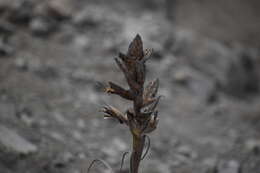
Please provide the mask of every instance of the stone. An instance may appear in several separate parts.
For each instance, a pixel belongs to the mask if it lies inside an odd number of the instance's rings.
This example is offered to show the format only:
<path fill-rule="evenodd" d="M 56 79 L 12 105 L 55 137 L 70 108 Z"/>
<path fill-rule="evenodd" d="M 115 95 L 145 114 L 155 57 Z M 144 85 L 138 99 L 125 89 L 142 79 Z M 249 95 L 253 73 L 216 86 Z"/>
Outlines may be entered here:
<path fill-rule="evenodd" d="M 128 147 L 124 141 L 119 138 L 114 138 L 112 142 L 113 143 L 108 144 L 106 147 L 102 148 L 102 150 L 108 157 L 110 163 L 116 163 L 118 162 L 118 158 L 120 158 L 123 153 L 126 152 Z"/>
<path fill-rule="evenodd" d="M 79 131 L 75 130 L 72 132 L 72 134 L 75 140 L 80 141 L 81 141 L 83 137 L 82 136 L 82 135 Z"/>
<path fill-rule="evenodd" d="M 0 20 L 0 35 L 2 35 L 2 34 L 6 36 L 9 36 L 15 32 L 15 26 L 11 24 L 8 22 L 7 22 Z"/>
<path fill-rule="evenodd" d="M 52 18 L 44 17 L 36 17 L 32 19 L 29 25 L 31 31 L 34 35 L 39 36 L 46 36 L 50 34 L 56 30 L 56 22 L 51 19 Z"/>
<path fill-rule="evenodd" d="M 58 19 L 65 19 L 71 17 L 73 13 L 73 7 L 72 2 L 74 1 L 68 0 L 49 0 L 47 4 L 49 14 L 53 15 L 52 16 L 57 18 Z"/>
<path fill-rule="evenodd" d="M 86 8 L 82 10 L 77 13 L 76 14 L 72 19 L 74 24 L 81 26 L 97 26 L 97 25 L 102 23 L 104 19 L 104 9 L 101 8 L 97 6 L 87 6 Z"/>
<path fill-rule="evenodd" d="M 77 127 L 81 129 L 85 129 L 86 128 L 86 124 L 84 120 L 80 118 L 81 119 L 77 119 L 76 123 Z"/>
<path fill-rule="evenodd" d="M 27 59 L 26 59 L 22 57 L 18 57 L 17 59 L 16 57 L 14 64 L 19 70 L 23 70 L 24 71 L 28 70 L 28 63 Z"/>
<path fill-rule="evenodd" d="M 66 165 L 74 161 L 75 159 L 75 158 L 72 153 L 71 153 L 67 151 L 67 152 L 62 153 L 59 155 L 58 156 L 56 160 L 54 160 L 54 163 L 53 163 L 55 167 L 60 168 L 66 167 Z"/>
<path fill-rule="evenodd" d="M 231 161 L 220 161 L 220 162 L 217 167 L 218 173 L 240 173 L 240 165 L 237 161 L 233 160 L 229 160 Z"/>
<path fill-rule="evenodd" d="M 141 172 L 148 173 L 168 173 L 172 172 L 169 164 L 154 160 L 149 160 L 151 161 L 147 161 L 147 163 L 144 163 L 144 170 Z"/>
<path fill-rule="evenodd" d="M 189 158 L 194 159 L 198 157 L 196 152 L 192 150 L 189 146 L 183 145 L 181 145 L 181 146 L 177 148 L 177 152 L 182 155 Z"/>
<path fill-rule="evenodd" d="M 64 138 L 60 133 L 56 132 L 51 132 L 50 135 L 53 139 L 63 142 L 65 139 Z"/>
<path fill-rule="evenodd" d="M 63 125 L 65 125 L 69 124 L 69 122 L 63 114 L 57 111 L 54 111 L 53 114 L 53 116 L 57 122 Z"/>
<path fill-rule="evenodd" d="M 2 39 L 0 37 L 0 56 L 4 56 L 11 55 L 14 51 L 13 47 Z"/>
<path fill-rule="evenodd" d="M 37 152 L 38 149 L 36 145 L 33 144 L 18 134 L 14 131 L 4 126 L 0 125 L 0 147 L 3 147 L 5 151 L 6 150 L 20 155 L 26 155 L 28 154 Z"/>
<path fill-rule="evenodd" d="M 245 145 L 246 149 L 250 152 L 252 152 L 256 154 L 259 154 L 260 152 L 260 139 L 256 140 L 258 139 L 250 139 L 246 141 Z"/>
<path fill-rule="evenodd" d="M 8 12 L 9 13 L 8 17 L 10 22 L 17 24 L 28 24 L 33 17 L 33 12 L 32 14 L 34 4 L 30 1 L 22 0 L 21 1 L 17 1 L 10 9 Z"/>

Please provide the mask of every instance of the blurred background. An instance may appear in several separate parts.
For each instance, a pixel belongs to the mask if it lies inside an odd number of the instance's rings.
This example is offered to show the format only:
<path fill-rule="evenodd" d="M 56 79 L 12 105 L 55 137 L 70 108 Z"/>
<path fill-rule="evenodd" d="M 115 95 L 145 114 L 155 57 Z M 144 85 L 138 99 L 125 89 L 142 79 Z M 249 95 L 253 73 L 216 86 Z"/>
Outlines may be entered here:
<path fill-rule="evenodd" d="M 105 159 L 118 173 L 123 153 L 131 149 L 131 139 L 128 129 L 113 120 L 103 120 L 103 116 L 99 111 L 103 105 L 110 104 L 124 111 L 132 104 L 116 96 L 104 94 L 100 83 L 111 81 L 127 86 L 124 77 L 113 61 L 119 51 L 126 52 L 130 42 L 138 32 L 142 37 L 145 48 L 153 48 L 154 53 L 147 65 L 147 81 L 160 78 L 160 94 L 164 96 L 159 105 L 159 128 L 151 134 L 151 147 L 146 158 L 141 164 L 141 173 L 257 173 L 260 169 L 260 93 L 259 89 L 260 61 L 260 1 L 256 0 L 144 0 L 140 1 L 114 0 L 0 0 L 0 173 L 85 173 L 91 161 L 96 158 Z M 102 164 L 97 164 L 92 172 L 104 172 Z M 124 163 L 124 171 L 127 172 L 129 167 L 129 155 Z"/>

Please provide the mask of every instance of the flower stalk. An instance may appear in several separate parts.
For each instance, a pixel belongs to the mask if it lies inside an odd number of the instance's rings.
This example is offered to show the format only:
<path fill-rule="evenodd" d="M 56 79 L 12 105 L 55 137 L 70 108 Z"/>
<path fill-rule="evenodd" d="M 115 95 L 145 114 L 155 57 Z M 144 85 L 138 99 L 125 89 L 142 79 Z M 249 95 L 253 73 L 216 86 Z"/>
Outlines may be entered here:
<path fill-rule="evenodd" d="M 129 100 L 133 102 L 133 106 L 131 108 L 127 109 L 125 113 L 120 112 L 119 110 L 112 106 L 108 105 L 103 107 L 101 111 L 106 115 L 103 116 L 117 119 L 119 123 L 127 125 L 132 135 L 132 140 L 133 140 L 131 156 L 130 161 L 130 173 L 138 173 L 139 167 L 142 157 L 145 141 L 145 136 L 155 130 L 157 126 L 159 120 L 157 116 L 158 112 L 156 108 L 161 97 L 157 95 L 159 84 L 159 80 L 157 79 L 152 81 L 148 83 L 146 87 L 144 86 L 145 82 L 146 74 L 146 67 L 145 63 L 151 56 L 152 51 L 148 49 L 144 51 L 141 37 L 137 34 L 136 36 L 130 44 L 128 50 L 126 54 L 119 53 L 118 58 L 115 58 L 116 63 L 120 69 L 123 73 L 130 89 L 126 89 L 112 82 L 108 82 L 108 87 L 105 88 L 105 92 L 118 95 L 123 98 Z"/>

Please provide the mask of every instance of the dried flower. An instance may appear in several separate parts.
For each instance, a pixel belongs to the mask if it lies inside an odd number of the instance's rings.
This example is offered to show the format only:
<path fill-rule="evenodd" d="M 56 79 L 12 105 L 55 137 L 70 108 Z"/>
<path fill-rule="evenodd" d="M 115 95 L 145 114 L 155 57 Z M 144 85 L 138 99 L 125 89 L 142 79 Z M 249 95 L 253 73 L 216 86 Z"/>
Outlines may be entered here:
<path fill-rule="evenodd" d="M 139 164 L 142 159 L 142 155 L 144 147 L 146 133 L 150 133 L 156 129 L 159 120 L 158 117 L 158 112 L 156 108 L 161 97 L 157 95 L 159 84 L 159 80 L 157 79 L 149 82 L 145 88 L 144 86 L 146 75 L 146 67 L 145 63 L 151 56 L 152 50 L 148 49 L 144 51 L 143 48 L 143 44 L 140 35 L 136 35 L 134 39 L 130 44 L 128 49 L 127 54 L 119 53 L 119 58 L 114 58 L 117 64 L 123 73 L 125 77 L 129 87 L 129 89 L 125 89 L 122 87 L 112 82 L 109 82 L 105 90 L 108 93 L 115 94 L 120 96 L 125 99 L 133 101 L 133 106 L 125 111 L 127 113 L 123 113 L 114 107 L 109 105 L 102 108 L 101 112 L 105 113 L 105 117 L 109 117 L 117 119 L 119 122 L 128 126 L 130 130 L 133 137 L 133 146 L 131 155 L 130 166 L 130 173 L 138 173 Z"/>

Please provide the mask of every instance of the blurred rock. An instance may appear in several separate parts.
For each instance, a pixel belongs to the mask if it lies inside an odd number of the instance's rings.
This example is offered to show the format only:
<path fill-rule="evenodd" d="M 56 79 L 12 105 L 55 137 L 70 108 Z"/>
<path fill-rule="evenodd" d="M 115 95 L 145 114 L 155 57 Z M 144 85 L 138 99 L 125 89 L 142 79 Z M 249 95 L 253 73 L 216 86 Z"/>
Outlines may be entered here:
<path fill-rule="evenodd" d="M 28 126 L 32 126 L 35 122 L 35 119 L 34 119 L 32 111 L 28 108 L 24 108 L 20 110 L 17 110 L 16 115 L 20 120 Z"/>
<path fill-rule="evenodd" d="M 254 139 L 250 139 L 246 141 L 245 145 L 246 149 L 250 152 L 253 152 L 255 154 L 259 154 L 260 152 L 260 140 Z"/>
<path fill-rule="evenodd" d="M 81 152 L 77 154 L 77 157 L 82 160 L 85 160 L 87 157 L 85 153 Z"/>
<path fill-rule="evenodd" d="M 171 173 L 172 171 L 171 169 L 170 171 L 170 166 L 166 163 L 161 162 L 157 160 L 150 160 L 145 163 L 143 163 L 144 170 L 141 172 L 148 173 Z"/>
<path fill-rule="evenodd" d="M 2 38 L 0 38 L 0 57 L 11 55 L 14 51 L 14 48 Z"/>
<path fill-rule="evenodd" d="M 78 141 L 82 141 L 83 137 L 81 133 L 79 131 L 75 130 L 72 132 L 72 134 L 73 138 Z"/>
<path fill-rule="evenodd" d="M 238 173 L 242 172 L 240 171 L 241 167 L 240 169 L 240 165 L 237 161 L 233 160 L 229 160 L 231 161 L 220 161 L 220 163 L 218 165 L 217 169 L 217 173 Z"/>
<path fill-rule="evenodd" d="M 175 82 L 185 85 L 189 80 L 191 76 L 190 74 L 191 74 L 189 71 L 184 68 L 182 68 L 182 69 L 176 72 L 175 72 L 173 77 Z"/>
<path fill-rule="evenodd" d="M 189 146 L 183 145 L 182 145 L 178 147 L 177 150 L 178 153 L 185 156 L 186 157 L 193 159 L 196 159 L 198 156 L 196 152 L 192 150 Z"/>
<path fill-rule="evenodd" d="M 81 119 L 77 119 L 76 123 L 77 127 L 81 129 L 85 129 L 86 128 L 86 124 L 84 120 L 80 118 Z"/>
<path fill-rule="evenodd" d="M 215 157 L 209 157 L 211 158 L 205 158 L 202 162 L 204 169 L 205 167 L 205 171 L 202 172 L 209 173 L 218 173 L 218 167 L 217 169 L 218 163 L 218 159 Z"/>
<path fill-rule="evenodd" d="M 91 42 L 89 38 L 87 36 L 83 35 L 79 35 L 75 36 L 75 37 L 73 41 L 76 48 L 78 48 L 86 50 L 89 48 L 90 48 L 91 44 Z"/>
<path fill-rule="evenodd" d="M 34 64 L 38 66 L 33 66 L 35 65 L 30 63 L 30 71 L 31 69 L 34 73 L 34 74 L 43 79 L 54 79 L 59 77 L 59 73 L 57 69 L 54 65 L 55 64 L 41 64 L 41 63 L 37 65 L 38 64 Z"/>
<path fill-rule="evenodd" d="M 7 37 L 13 34 L 14 33 L 16 28 L 15 27 L 15 26 L 8 22 L 1 20 L 0 21 L 0 35 L 2 35 L 6 37 Z"/>
<path fill-rule="evenodd" d="M 17 0 L 7 0 L 9 1 L 4 0 L 0 0 L 0 11 L 6 10 L 12 8 L 17 2 Z"/>
<path fill-rule="evenodd" d="M 52 138 L 61 142 L 64 142 L 65 139 L 63 138 L 65 137 L 61 136 L 63 135 L 58 132 L 50 132 L 50 135 Z"/>
<path fill-rule="evenodd" d="M 126 152 L 128 147 L 124 141 L 119 138 L 114 138 L 112 142 L 108 145 L 106 147 L 102 148 L 102 150 L 108 157 L 110 163 L 116 163 L 118 162 L 118 158 L 120 158 L 123 153 Z"/>
<path fill-rule="evenodd" d="M 229 94 L 234 96 L 239 97 L 247 95 L 251 93 L 257 93 L 259 86 L 259 76 L 256 71 L 259 65 L 256 60 L 257 55 L 256 50 L 245 50 L 241 48 L 232 47 L 228 47 L 221 43 L 216 41 L 204 38 L 199 37 L 194 34 L 187 31 L 177 31 L 175 34 L 175 42 L 173 45 L 172 50 L 175 55 L 180 58 L 182 57 L 182 62 L 188 65 L 197 73 L 201 73 L 200 78 L 202 77 L 200 88 L 205 85 L 201 83 L 204 80 L 205 84 L 209 82 L 217 86 L 221 90 Z"/>
<path fill-rule="evenodd" d="M 28 154 L 37 152 L 37 146 L 33 144 L 24 138 L 19 135 L 14 131 L 4 126 L 0 125 L 0 147 L 3 147 L 3 150 L 7 150 L 9 152 L 15 153 L 19 155 L 26 155 Z"/>
<path fill-rule="evenodd" d="M 16 24 L 25 24 L 25 25 L 29 23 L 29 22 L 33 17 L 33 12 L 32 14 L 33 8 L 33 3 L 31 1 L 25 0 L 20 0 L 22 1 L 17 1 L 8 12 L 8 17 L 10 21 Z"/>
<path fill-rule="evenodd" d="M 28 70 L 28 64 L 27 59 L 23 58 L 24 57 L 19 57 L 15 59 L 14 65 L 20 70 L 24 71 Z"/>
<path fill-rule="evenodd" d="M 71 79 L 75 82 L 89 83 L 94 81 L 95 77 L 95 74 L 93 72 L 89 72 L 83 69 L 76 69 L 71 75 Z"/>
<path fill-rule="evenodd" d="M 22 113 L 21 116 L 21 121 L 25 123 L 27 126 L 31 126 L 35 124 L 35 120 L 33 116 L 29 114 L 25 113 Z"/>
<path fill-rule="evenodd" d="M 81 26 L 96 26 L 104 22 L 105 17 L 104 12 L 104 8 L 103 8 L 99 6 L 94 6 L 90 5 L 85 8 L 77 13 L 76 14 L 72 19 L 74 24 Z"/>
<path fill-rule="evenodd" d="M 39 36 L 47 36 L 52 33 L 57 29 L 57 25 L 55 21 L 52 19 L 48 17 L 49 18 L 45 17 L 36 17 L 34 18 L 33 18 L 29 25 L 30 29 L 34 35 Z"/>
<path fill-rule="evenodd" d="M 67 152 L 63 152 L 65 153 L 62 153 L 59 155 L 58 156 L 56 159 L 55 161 L 54 159 L 53 165 L 57 168 L 63 168 L 67 166 L 67 165 L 75 160 L 75 157 L 71 154 L 73 153 Z"/>
<path fill-rule="evenodd" d="M 65 118 L 63 114 L 57 111 L 55 111 L 54 113 L 53 111 L 53 116 L 55 120 L 59 123 L 63 125 L 65 125 L 69 124 L 69 121 Z"/>
<path fill-rule="evenodd" d="M 259 65 L 257 62 L 257 54 L 253 54 L 252 50 L 244 50 L 240 48 L 237 52 L 237 58 L 233 60 L 233 61 L 230 65 L 229 63 L 229 68 L 226 74 L 226 78 L 227 78 L 226 82 L 223 86 L 225 91 L 234 96 L 241 97 L 243 98 L 247 95 L 253 95 L 259 91 L 259 75 L 257 70 Z"/>
<path fill-rule="evenodd" d="M 58 19 L 66 19 L 71 17 L 74 9 L 73 10 L 73 5 L 72 0 L 49 0 L 48 2 L 47 0 L 48 14 Z"/>

